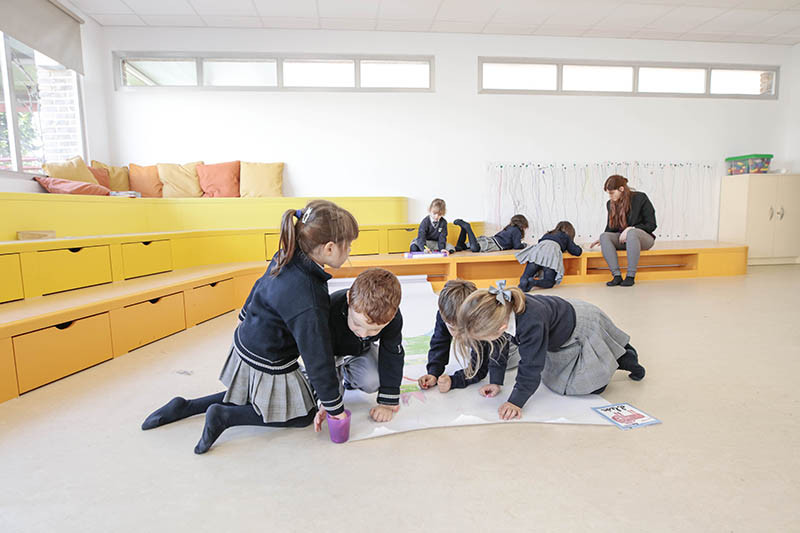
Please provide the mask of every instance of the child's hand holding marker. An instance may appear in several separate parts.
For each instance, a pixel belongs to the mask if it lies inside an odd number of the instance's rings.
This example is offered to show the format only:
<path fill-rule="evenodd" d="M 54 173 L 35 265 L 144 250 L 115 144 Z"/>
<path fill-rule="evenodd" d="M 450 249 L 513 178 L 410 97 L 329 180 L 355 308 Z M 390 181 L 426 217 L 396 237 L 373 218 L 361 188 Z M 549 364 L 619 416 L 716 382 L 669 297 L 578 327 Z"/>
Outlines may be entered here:
<path fill-rule="evenodd" d="M 426 390 L 432 387 L 437 384 L 437 379 L 434 375 L 426 374 L 418 379 L 418 384 L 422 390 Z"/>
<path fill-rule="evenodd" d="M 483 386 L 479 389 L 479 393 L 483 396 L 489 398 L 495 397 L 501 390 L 501 385 L 488 384 Z"/>

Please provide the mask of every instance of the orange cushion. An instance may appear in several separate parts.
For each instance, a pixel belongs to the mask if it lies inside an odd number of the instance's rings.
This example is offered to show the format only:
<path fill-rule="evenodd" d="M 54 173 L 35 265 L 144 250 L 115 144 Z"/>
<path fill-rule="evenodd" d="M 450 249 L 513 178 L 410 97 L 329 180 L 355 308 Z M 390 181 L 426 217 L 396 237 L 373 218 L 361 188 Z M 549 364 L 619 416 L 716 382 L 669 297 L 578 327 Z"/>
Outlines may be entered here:
<path fill-rule="evenodd" d="M 203 191 L 203 197 L 240 197 L 239 185 L 240 165 L 239 161 L 214 164 L 207 165 L 199 163 L 196 167 L 200 185 Z"/>
<path fill-rule="evenodd" d="M 162 197 L 162 193 L 163 185 L 159 179 L 157 165 L 145 166 L 141 166 L 134 164 L 129 164 L 129 177 L 131 190 L 141 193 L 143 197 Z"/>
<path fill-rule="evenodd" d="M 50 193 L 61 194 L 98 195 L 105 196 L 109 195 L 110 191 L 107 187 L 97 184 L 71 180 L 47 177 L 42 177 L 36 176 L 34 179 Z"/>
<path fill-rule="evenodd" d="M 106 188 L 111 189 L 110 182 L 110 175 L 108 169 L 88 167 L 88 169 L 94 176 L 98 184 Z"/>

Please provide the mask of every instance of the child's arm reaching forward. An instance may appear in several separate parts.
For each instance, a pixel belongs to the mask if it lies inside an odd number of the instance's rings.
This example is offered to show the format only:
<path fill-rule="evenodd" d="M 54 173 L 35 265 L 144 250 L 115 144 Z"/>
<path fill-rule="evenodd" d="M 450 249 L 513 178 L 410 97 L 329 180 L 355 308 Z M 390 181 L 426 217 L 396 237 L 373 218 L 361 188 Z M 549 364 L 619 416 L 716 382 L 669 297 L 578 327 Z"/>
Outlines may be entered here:
<path fill-rule="evenodd" d="M 449 361 L 449 353 L 452 340 L 452 336 L 449 331 L 439 312 L 437 310 L 434 332 L 431 338 L 428 355 L 427 374 L 418 379 L 418 383 L 421 389 L 425 390 L 430 388 L 437 384 L 437 378 L 443 374 L 445 368 Z"/>
<path fill-rule="evenodd" d="M 370 409 L 370 416 L 377 422 L 386 422 L 392 419 L 394 413 L 399 410 L 400 387 L 403 378 L 404 350 L 402 343 L 402 316 L 399 311 L 394 318 L 381 332 L 379 344 L 379 355 L 378 360 L 380 384 L 377 399 L 378 405 Z"/>

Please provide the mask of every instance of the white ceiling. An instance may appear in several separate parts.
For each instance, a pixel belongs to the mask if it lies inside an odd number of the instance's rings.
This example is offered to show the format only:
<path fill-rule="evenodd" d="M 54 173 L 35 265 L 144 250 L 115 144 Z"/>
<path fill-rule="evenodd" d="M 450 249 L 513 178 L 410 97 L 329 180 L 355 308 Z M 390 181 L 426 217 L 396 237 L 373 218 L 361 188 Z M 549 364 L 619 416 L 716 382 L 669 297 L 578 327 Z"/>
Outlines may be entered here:
<path fill-rule="evenodd" d="M 783 44 L 790 45 L 800 43 L 800 0 L 429 0 L 70 0 L 103 26 L 228 27 L 443 32 L 528 35 L 600 37 Z"/>

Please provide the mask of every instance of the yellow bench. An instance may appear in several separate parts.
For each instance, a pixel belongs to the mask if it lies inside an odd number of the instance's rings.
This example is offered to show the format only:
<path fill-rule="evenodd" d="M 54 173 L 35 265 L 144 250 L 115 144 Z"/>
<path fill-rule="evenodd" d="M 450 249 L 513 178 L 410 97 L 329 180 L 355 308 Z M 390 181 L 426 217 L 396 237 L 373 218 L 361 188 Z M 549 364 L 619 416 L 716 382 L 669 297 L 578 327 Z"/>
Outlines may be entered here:
<path fill-rule="evenodd" d="M 386 255 L 354 257 L 340 269 L 330 270 L 334 277 L 353 277 L 369 267 L 384 267 L 398 275 L 427 275 L 437 292 L 447 280 L 459 278 L 472 280 L 480 287 L 486 287 L 498 280 L 506 280 L 510 286 L 516 285 L 525 267 L 516 260 L 513 251 L 482 253 L 461 252 L 445 257 L 406 259 L 400 255 Z M 746 274 L 747 246 L 722 243 L 711 241 L 665 241 L 657 243 L 653 249 L 642 252 L 636 279 L 647 280 L 738 275 Z M 609 273 L 599 248 L 592 251 L 585 250 L 579 258 L 564 253 L 565 276 L 562 283 L 566 284 L 605 281 L 609 280 Z M 624 271 L 627 263 L 624 251 L 619 251 L 620 264 Z"/>

